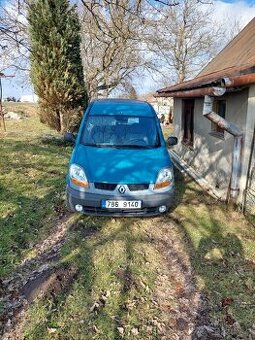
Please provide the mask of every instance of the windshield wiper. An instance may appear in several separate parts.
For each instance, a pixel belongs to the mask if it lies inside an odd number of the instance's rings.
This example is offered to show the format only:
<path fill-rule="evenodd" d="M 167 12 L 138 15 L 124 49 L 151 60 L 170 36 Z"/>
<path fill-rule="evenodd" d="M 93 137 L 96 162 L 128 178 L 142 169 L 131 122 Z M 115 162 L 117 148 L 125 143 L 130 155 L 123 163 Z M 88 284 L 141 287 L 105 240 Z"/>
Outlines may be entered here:
<path fill-rule="evenodd" d="M 82 145 L 87 146 L 89 146 L 101 148 L 115 148 L 115 145 L 109 144 L 100 144 L 90 143 L 86 143 Z"/>
<path fill-rule="evenodd" d="M 117 145 L 116 147 L 120 148 L 124 148 L 139 149 L 149 149 L 153 148 L 153 146 L 137 145 L 128 144 L 126 145 Z"/>
<path fill-rule="evenodd" d="M 156 148 L 160 145 L 147 146 L 143 145 L 139 145 L 125 144 L 121 145 L 103 144 L 99 144 L 87 143 L 82 145 L 87 146 L 102 148 L 106 148 L 127 149 L 151 149 Z"/>

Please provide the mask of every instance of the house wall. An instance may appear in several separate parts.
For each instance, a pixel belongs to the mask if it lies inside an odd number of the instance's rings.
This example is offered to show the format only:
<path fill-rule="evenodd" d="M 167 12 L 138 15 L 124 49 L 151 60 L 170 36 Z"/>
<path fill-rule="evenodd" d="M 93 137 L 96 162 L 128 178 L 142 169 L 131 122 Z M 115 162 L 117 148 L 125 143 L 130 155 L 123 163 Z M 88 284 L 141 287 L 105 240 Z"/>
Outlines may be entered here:
<path fill-rule="evenodd" d="M 247 174 L 248 178 L 246 191 L 243 192 L 243 201 L 242 201 L 245 212 L 246 212 L 255 216 L 255 151 L 253 151 L 252 155 L 251 164 L 251 168 L 250 166 L 249 171 Z"/>
<path fill-rule="evenodd" d="M 151 104 L 155 110 L 157 114 L 158 118 L 161 118 L 163 114 L 166 118 L 170 115 L 168 114 L 173 111 L 173 98 L 166 98 L 160 97 L 162 98 L 154 98 L 154 102 L 152 103 L 151 101 Z"/>
<path fill-rule="evenodd" d="M 255 85 L 251 85 L 249 89 L 248 100 L 247 115 L 245 131 L 244 147 L 243 154 L 243 163 L 240 184 L 241 193 L 240 198 L 240 203 L 246 204 L 246 209 L 250 214 L 255 214 L 255 148 L 251 150 L 252 145 L 252 141 L 255 127 Z M 249 162 L 251 156 L 251 163 L 249 169 Z M 246 184 L 247 188 L 246 196 L 245 198 L 245 194 Z M 248 181 L 246 180 L 248 176 Z"/>
<path fill-rule="evenodd" d="M 197 174 L 205 178 L 213 188 L 218 190 L 219 195 L 225 200 L 227 193 L 230 181 L 232 158 L 233 143 L 234 137 L 225 131 L 224 140 L 218 138 L 210 135 L 211 129 L 211 122 L 202 115 L 203 105 L 204 98 L 195 98 L 194 119 L 194 144 L 192 149 L 182 143 L 183 130 L 182 127 L 182 98 L 175 98 L 174 103 L 174 119 L 175 135 L 178 137 L 179 141 L 178 145 L 173 150 L 197 172 Z M 247 103 L 248 95 L 248 89 L 219 97 L 226 100 L 226 120 L 230 121 L 234 123 L 244 131 L 246 124 Z"/>

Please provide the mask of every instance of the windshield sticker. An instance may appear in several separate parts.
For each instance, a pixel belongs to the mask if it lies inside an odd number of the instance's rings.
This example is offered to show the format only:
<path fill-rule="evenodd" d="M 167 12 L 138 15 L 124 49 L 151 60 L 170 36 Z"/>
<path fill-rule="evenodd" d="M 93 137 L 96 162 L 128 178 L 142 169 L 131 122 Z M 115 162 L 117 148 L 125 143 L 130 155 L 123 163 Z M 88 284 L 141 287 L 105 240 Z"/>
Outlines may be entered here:
<path fill-rule="evenodd" d="M 139 117 L 129 117 L 128 120 L 128 124 L 132 124 L 139 123 Z"/>

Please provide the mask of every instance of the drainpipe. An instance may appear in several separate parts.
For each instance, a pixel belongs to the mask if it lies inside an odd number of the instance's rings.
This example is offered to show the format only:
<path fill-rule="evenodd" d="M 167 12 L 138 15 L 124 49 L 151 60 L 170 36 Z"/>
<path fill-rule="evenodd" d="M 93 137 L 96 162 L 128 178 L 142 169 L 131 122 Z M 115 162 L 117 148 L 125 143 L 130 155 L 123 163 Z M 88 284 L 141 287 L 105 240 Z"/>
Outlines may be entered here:
<path fill-rule="evenodd" d="M 230 186 L 230 198 L 236 203 L 239 191 L 239 183 L 241 171 L 241 166 L 242 146 L 243 134 L 241 130 L 234 124 L 228 121 L 221 117 L 213 111 L 213 106 L 214 98 L 210 96 L 206 95 L 204 98 L 203 114 L 206 118 L 215 123 L 220 127 L 234 136 L 234 147 L 232 157 L 232 166 Z"/>

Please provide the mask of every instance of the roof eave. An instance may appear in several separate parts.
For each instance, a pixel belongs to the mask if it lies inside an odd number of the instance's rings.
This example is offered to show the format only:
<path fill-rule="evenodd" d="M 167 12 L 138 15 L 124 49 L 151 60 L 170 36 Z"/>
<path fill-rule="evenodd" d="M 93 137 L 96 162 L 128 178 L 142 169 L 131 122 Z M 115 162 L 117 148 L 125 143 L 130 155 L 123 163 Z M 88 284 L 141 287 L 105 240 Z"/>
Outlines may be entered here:
<path fill-rule="evenodd" d="M 240 86 L 247 86 L 255 83 L 255 73 L 246 74 L 232 77 L 227 77 L 216 80 L 211 81 L 204 84 L 199 83 L 196 87 L 194 83 L 193 86 L 187 88 L 185 87 L 180 89 L 172 87 L 164 89 L 157 91 L 156 97 L 201 97 L 205 95 L 214 95 L 215 88 L 219 88 L 223 89 L 234 88 Z"/>

